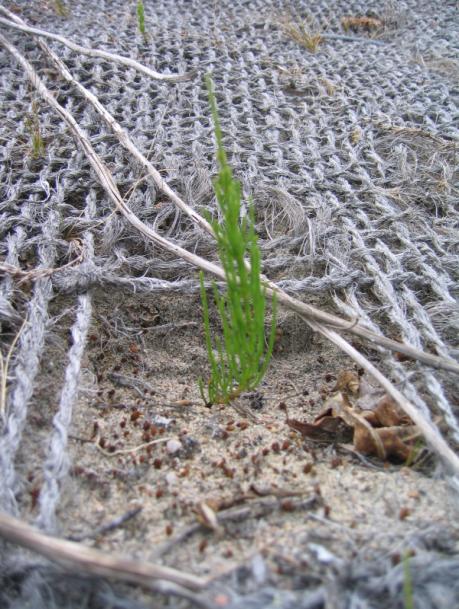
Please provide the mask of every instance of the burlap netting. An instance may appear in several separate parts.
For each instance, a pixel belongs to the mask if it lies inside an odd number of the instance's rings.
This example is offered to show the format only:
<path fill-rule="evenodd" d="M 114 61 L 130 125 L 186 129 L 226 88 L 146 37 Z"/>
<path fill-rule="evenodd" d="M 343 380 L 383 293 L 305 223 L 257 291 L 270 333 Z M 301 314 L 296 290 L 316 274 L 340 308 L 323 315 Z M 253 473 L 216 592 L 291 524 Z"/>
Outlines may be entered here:
<path fill-rule="evenodd" d="M 136 58 L 157 71 L 170 74 L 198 70 L 196 78 L 176 84 L 152 81 L 132 69 L 100 59 L 85 57 L 49 40 L 75 77 L 94 92 L 176 191 L 200 213 L 216 213 L 212 182 L 216 168 L 207 94 L 201 74 L 212 72 L 228 158 L 248 197 L 253 198 L 265 274 L 289 292 L 306 300 L 311 295 L 335 312 L 362 320 L 370 328 L 438 355 L 457 357 L 459 320 L 455 291 L 457 284 L 457 185 L 454 174 L 457 163 L 457 57 L 458 25 L 455 2 L 420 0 L 392 3 L 322 0 L 314 2 L 160 0 L 146 3 L 148 39 L 139 36 L 133 4 L 120 0 L 93 2 L 74 0 L 67 18 L 57 16 L 50 3 L 15 1 L 25 21 L 61 34 L 87 46 L 103 48 Z M 28 321 L 17 343 L 8 396 L 10 419 L 0 438 L 0 508 L 20 515 L 24 469 L 20 443 L 31 429 L 27 422 L 29 404 L 36 385 L 45 381 L 38 371 L 47 333 L 63 313 L 51 307 L 55 295 L 66 295 L 73 319 L 71 347 L 60 356 L 67 362 L 56 399 L 59 405 L 42 466 L 44 480 L 36 523 L 52 532 L 62 484 L 68 474 L 67 436 L 92 309 L 91 289 L 99 288 L 116 293 L 192 293 L 200 289 L 195 270 L 149 243 L 116 213 L 60 118 L 38 99 L 21 70 L 5 51 L 0 49 L 0 249 L 1 265 L 46 271 L 64 265 L 84 252 L 83 261 L 18 288 L 18 278 L 5 270 L 0 287 L 0 319 L 6 350 L 26 313 Z M 213 241 L 160 194 L 115 139 L 91 107 L 50 69 L 32 37 L 5 29 L 5 33 L 20 48 L 61 103 L 77 118 L 139 218 L 187 249 L 215 259 Z M 450 444 L 459 443 L 459 428 L 451 376 L 416 364 L 406 364 L 387 352 L 382 356 L 385 371 L 428 418 L 441 415 Z M 290 39 L 286 25 L 310 18 L 312 28 L 326 33 L 315 54 Z M 384 20 L 384 29 L 374 40 L 366 30 L 342 32 L 342 16 L 373 14 Z M 36 115 L 45 146 L 44 158 L 32 159 L 30 128 Z"/>

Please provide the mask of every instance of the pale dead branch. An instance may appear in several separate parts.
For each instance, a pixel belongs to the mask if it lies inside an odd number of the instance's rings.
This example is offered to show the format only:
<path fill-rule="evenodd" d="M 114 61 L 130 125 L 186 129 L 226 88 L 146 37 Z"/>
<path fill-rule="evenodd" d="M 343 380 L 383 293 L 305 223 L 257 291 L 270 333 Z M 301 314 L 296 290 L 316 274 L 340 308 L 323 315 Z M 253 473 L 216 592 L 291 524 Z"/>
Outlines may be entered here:
<path fill-rule="evenodd" d="M 59 539 L 43 534 L 33 527 L 11 516 L 0 513 L 0 536 L 10 542 L 31 550 L 68 569 L 73 570 L 77 569 L 84 573 L 142 585 L 151 589 L 156 590 L 155 580 L 164 580 L 182 588 L 195 591 L 203 590 L 207 585 L 207 581 L 200 577 L 185 573 L 165 566 L 131 560 L 127 558 L 113 554 L 108 554 L 83 546 L 78 543 Z"/>
<path fill-rule="evenodd" d="M 71 41 L 63 36 L 32 27 L 28 26 L 21 20 L 21 23 L 0 17 L 0 23 L 8 27 L 39 36 L 54 40 L 60 43 L 78 53 L 92 57 L 97 57 L 128 66 L 156 80 L 171 82 L 179 82 L 192 79 L 196 75 L 195 71 L 182 74 L 162 74 L 150 69 L 142 64 L 131 58 L 101 50 L 85 47 Z M 0 11 L 4 14 L 8 15 L 12 20 L 15 15 L 0 5 Z"/>

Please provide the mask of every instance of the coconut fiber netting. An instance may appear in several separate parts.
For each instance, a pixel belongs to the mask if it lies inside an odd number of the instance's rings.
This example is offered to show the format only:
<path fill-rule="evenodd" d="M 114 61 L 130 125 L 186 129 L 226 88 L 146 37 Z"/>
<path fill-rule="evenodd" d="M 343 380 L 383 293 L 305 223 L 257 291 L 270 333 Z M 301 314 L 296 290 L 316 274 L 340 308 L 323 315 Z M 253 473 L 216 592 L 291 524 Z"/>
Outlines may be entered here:
<path fill-rule="evenodd" d="M 459 348 L 457 187 L 459 24 L 456 1 L 408 0 L 404 1 L 144 0 L 145 33 L 141 33 L 140 3 L 130 0 L 14 1 L 0 5 L 0 319 L 2 360 L 0 396 L 0 513 L 17 520 L 14 536 L 7 520 L 0 538 L 0 608 L 11 609 L 193 607 L 358 609 L 383 608 L 452 609 L 459 606 L 459 530 L 456 523 L 459 436 L 457 378 Z M 347 328 L 325 325 L 334 336 L 339 333 L 399 391 L 432 430 L 433 442 L 420 433 L 415 448 L 422 455 L 397 462 L 363 454 L 350 443 L 334 438 L 317 442 L 288 427 L 278 403 L 285 403 L 297 419 L 313 421 L 344 368 L 366 382 L 368 373 L 322 333 L 279 302 L 279 344 L 264 384 L 241 405 L 254 419 L 228 406 L 208 408 L 200 400 L 196 380 L 207 373 L 197 268 L 176 249 L 165 250 L 117 209 L 74 133 L 42 94 L 36 77 L 78 125 L 107 169 L 132 215 L 171 245 L 218 264 L 214 241 L 199 218 L 219 217 L 212 181 L 218 166 L 204 74 L 212 75 L 228 160 L 244 192 L 243 214 L 252 200 L 264 274 L 291 298 L 346 320 Z M 129 568 L 103 572 L 70 556 L 78 547 L 174 570 L 174 574 L 127 576 Z M 78 45 L 129 57 L 169 79 L 156 79 L 109 57 L 89 54 L 11 25 L 28 26 L 65 37 Z M 158 173 L 157 181 L 127 149 L 76 83 L 94 95 Z M 434 357 L 430 363 L 352 333 L 358 326 Z M 46 546 L 46 539 L 72 541 L 65 556 Z M 66 80 L 42 44 L 55 53 L 76 81 Z M 160 180 L 188 205 L 180 209 Z"/>

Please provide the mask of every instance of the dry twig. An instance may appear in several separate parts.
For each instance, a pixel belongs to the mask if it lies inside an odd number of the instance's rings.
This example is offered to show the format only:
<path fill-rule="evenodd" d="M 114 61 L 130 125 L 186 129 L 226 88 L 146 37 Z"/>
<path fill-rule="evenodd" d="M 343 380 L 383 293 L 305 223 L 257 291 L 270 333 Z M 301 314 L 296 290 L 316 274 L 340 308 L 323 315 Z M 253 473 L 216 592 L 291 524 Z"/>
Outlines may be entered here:
<path fill-rule="evenodd" d="M 283 501 L 277 497 L 270 496 L 257 499 L 251 499 L 248 504 L 242 506 L 232 507 L 216 513 L 216 517 L 218 525 L 228 522 L 239 522 L 251 518 L 261 518 L 272 513 L 278 509 L 282 509 Z M 154 554 L 156 558 L 161 557 L 170 552 L 173 547 L 184 542 L 197 532 L 207 530 L 205 525 L 199 522 L 184 528 L 172 538 L 157 548 Z M 320 500 L 317 494 L 306 498 L 289 500 L 289 506 L 291 510 L 310 510 L 317 506 Z M 289 496 L 296 495 L 296 493 L 286 494 L 282 498 Z"/>
<path fill-rule="evenodd" d="M 0 263 L 0 274 L 2 273 L 7 274 L 18 280 L 19 285 L 31 281 L 35 281 L 39 279 L 51 276 L 54 274 L 81 263 L 84 258 L 81 242 L 77 239 L 73 243 L 78 253 L 75 259 L 57 268 L 40 269 L 36 269 L 25 271 L 15 266 L 5 263 Z"/>
<path fill-rule="evenodd" d="M 202 590 L 207 586 L 207 581 L 200 577 L 185 573 L 165 566 L 131 560 L 127 558 L 113 554 L 107 554 L 81 545 L 75 542 L 62 540 L 48 536 L 40 532 L 33 527 L 11 516 L 0 513 L 0 536 L 10 542 L 32 550 L 54 562 L 73 570 L 77 569 L 85 573 L 132 583 L 136 583 L 154 590 L 158 589 L 154 580 L 162 580 L 172 583 L 181 588 L 196 591 Z"/>
<path fill-rule="evenodd" d="M 98 527 L 85 534 L 68 536 L 68 541 L 80 542 L 86 539 L 95 539 L 118 528 L 139 514 L 143 508 L 139 506 L 125 512 L 125 513 L 106 524 Z"/>
<path fill-rule="evenodd" d="M 105 450 L 99 445 L 97 438 L 94 444 L 98 451 L 107 457 L 112 457 L 117 456 L 121 454 L 128 454 L 132 453 L 137 452 L 144 449 L 156 444 L 168 442 L 172 438 L 159 438 L 130 448 L 120 449 L 116 450 L 112 452 Z"/>
<path fill-rule="evenodd" d="M 25 318 L 19 330 L 15 336 L 8 350 L 6 357 L 4 359 L 2 354 L 0 352 L 0 417 L 5 421 L 7 416 L 6 407 L 7 391 L 8 373 L 10 361 L 16 345 L 24 329 L 27 322 Z"/>
<path fill-rule="evenodd" d="M 0 23 L 8 27 L 16 29 L 31 34 L 51 39 L 56 41 L 76 52 L 92 57 L 99 57 L 104 59 L 125 65 L 145 74 L 151 78 L 161 81 L 178 82 L 189 80 L 196 75 L 195 71 L 182 74 L 173 74 L 169 75 L 159 73 L 130 58 L 98 49 L 94 49 L 82 46 L 68 39 L 63 36 L 32 27 L 26 25 L 22 20 L 14 19 L 15 15 L 0 5 L 0 11 L 9 16 L 11 20 L 0 17 Z"/>

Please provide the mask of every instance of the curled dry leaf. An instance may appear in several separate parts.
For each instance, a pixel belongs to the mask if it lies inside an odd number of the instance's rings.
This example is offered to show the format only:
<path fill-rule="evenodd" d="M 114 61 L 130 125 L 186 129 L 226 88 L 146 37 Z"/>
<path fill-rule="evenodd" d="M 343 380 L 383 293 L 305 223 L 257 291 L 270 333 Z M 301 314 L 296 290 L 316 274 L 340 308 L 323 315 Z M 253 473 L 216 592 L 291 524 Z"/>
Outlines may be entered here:
<path fill-rule="evenodd" d="M 305 437 L 318 441 L 343 443 L 352 439 L 355 449 L 363 454 L 376 456 L 383 460 L 390 459 L 406 463 L 411 462 L 420 435 L 418 429 L 387 394 L 381 396 L 365 379 L 360 379 L 357 373 L 351 370 L 344 370 L 338 375 L 333 394 L 326 400 L 323 410 L 312 423 L 298 421 L 287 417 L 287 424 Z"/>
<path fill-rule="evenodd" d="M 402 412 L 398 406 L 390 396 L 386 395 L 379 400 L 373 408 L 366 410 L 367 409 L 362 410 L 362 415 L 373 427 L 390 427 L 410 425 L 412 423 L 409 417 Z"/>
<path fill-rule="evenodd" d="M 358 428 L 361 434 L 368 438 L 377 451 L 377 455 L 382 459 L 386 459 L 386 452 L 383 443 L 372 427 L 361 414 L 357 410 L 353 408 L 348 398 L 345 394 L 338 392 L 331 396 L 326 402 L 325 407 L 331 408 L 333 415 L 338 417 L 345 421 L 348 426 L 354 429 L 354 445 L 355 443 L 355 433 Z"/>
<path fill-rule="evenodd" d="M 348 442 L 352 437 L 352 428 L 345 423 L 341 418 L 333 415 L 331 410 L 327 409 L 312 423 L 303 422 L 293 419 L 287 418 L 286 421 L 289 426 L 303 436 L 319 442 Z"/>

